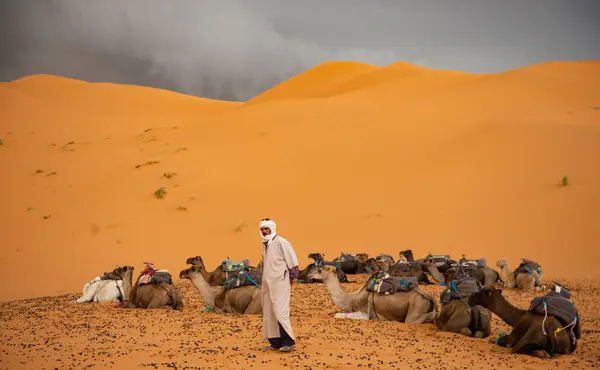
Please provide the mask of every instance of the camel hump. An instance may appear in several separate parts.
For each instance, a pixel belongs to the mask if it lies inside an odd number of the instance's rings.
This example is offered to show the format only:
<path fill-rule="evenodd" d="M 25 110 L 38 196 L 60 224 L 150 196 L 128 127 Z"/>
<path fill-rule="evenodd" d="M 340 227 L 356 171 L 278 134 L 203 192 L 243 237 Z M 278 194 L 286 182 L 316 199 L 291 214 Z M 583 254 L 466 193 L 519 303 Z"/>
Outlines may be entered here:
<path fill-rule="evenodd" d="M 169 270 L 165 269 L 158 269 L 160 270 L 156 270 L 156 272 L 166 273 L 170 273 Z"/>

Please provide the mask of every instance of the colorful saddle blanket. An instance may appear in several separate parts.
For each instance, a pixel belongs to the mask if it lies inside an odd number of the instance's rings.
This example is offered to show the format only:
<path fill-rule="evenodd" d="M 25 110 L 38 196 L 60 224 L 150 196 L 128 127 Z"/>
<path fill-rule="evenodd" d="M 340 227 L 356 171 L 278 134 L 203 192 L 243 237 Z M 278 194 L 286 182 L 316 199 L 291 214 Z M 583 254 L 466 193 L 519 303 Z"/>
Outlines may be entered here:
<path fill-rule="evenodd" d="M 172 284 L 172 277 L 169 271 L 165 269 L 159 270 L 153 270 L 140 275 L 138 279 L 138 285 L 149 284 L 156 284 L 163 283 Z"/>

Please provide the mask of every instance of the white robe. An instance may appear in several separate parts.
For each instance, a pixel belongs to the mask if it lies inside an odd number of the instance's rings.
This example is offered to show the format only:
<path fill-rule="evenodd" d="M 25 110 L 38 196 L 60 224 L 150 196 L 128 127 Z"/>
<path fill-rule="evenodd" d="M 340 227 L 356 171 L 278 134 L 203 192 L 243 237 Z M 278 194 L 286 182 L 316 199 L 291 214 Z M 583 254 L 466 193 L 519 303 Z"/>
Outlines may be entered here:
<path fill-rule="evenodd" d="M 269 243 L 267 247 L 263 247 L 264 258 L 263 267 L 261 297 L 263 316 L 263 339 L 280 338 L 280 333 L 278 323 L 279 322 L 291 338 L 295 339 L 289 315 L 289 308 L 291 289 L 288 269 L 298 266 L 298 260 L 296 254 L 291 245 L 287 240 L 277 234 Z"/>

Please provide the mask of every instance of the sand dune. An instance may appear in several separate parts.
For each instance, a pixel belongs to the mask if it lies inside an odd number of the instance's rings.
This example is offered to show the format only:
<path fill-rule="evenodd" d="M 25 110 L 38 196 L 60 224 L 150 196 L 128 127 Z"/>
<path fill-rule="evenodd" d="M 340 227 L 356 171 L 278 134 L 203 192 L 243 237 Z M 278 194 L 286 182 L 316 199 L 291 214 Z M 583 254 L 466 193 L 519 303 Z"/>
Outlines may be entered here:
<path fill-rule="evenodd" d="M 330 62 L 305 72 L 244 103 L 213 101 L 149 88 L 85 82 L 40 74 L 0 85 L 0 164 L 4 177 L 1 190 L 0 279 L 19 277 L 19 284 L 2 284 L 0 301 L 81 291 L 83 283 L 118 264 L 130 264 L 141 270 L 143 260 L 151 260 L 159 267 L 179 272 L 188 256 L 200 255 L 213 266 L 225 258 L 258 260 L 261 248 L 256 222 L 267 215 L 278 221 L 279 231 L 293 243 L 304 266 L 309 252 L 320 251 L 332 258 L 342 251 L 397 254 L 400 249 L 412 248 L 418 256 L 428 252 L 487 257 L 489 262 L 505 256 L 515 265 L 521 257 L 536 259 L 551 276 L 581 277 L 596 274 L 600 248 L 600 62 L 562 62 L 539 64 L 497 74 L 481 75 L 432 70 L 401 63 L 382 68 L 358 63 Z M 158 200 L 153 193 L 163 185 L 168 195 Z M 562 177 L 568 176 L 569 186 L 558 187 Z"/>

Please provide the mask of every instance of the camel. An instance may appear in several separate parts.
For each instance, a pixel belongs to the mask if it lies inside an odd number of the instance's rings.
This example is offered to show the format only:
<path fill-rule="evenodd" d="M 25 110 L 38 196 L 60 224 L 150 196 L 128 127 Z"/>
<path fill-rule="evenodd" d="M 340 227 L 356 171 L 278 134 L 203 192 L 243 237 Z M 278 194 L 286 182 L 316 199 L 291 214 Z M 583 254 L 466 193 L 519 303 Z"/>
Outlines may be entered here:
<path fill-rule="evenodd" d="M 225 271 L 222 264 L 221 264 L 211 272 L 207 272 L 204 268 L 205 274 L 204 279 L 212 286 L 222 286 L 229 276 L 237 274 L 237 271 L 229 273 Z M 205 266 L 201 257 L 196 255 L 195 257 L 191 257 L 186 260 L 186 264 L 191 265 L 200 265 Z M 257 270 L 257 268 L 249 265 L 248 270 Z M 260 265 L 260 270 L 262 270 L 262 259 Z"/>
<path fill-rule="evenodd" d="M 350 293 L 346 293 L 338 282 L 336 268 L 333 266 L 322 266 L 311 273 L 309 277 L 323 280 L 335 305 L 340 309 L 346 312 L 360 312 L 368 314 L 370 319 L 392 320 L 409 323 L 433 323 L 437 317 L 439 312 L 439 307 L 435 299 L 418 289 L 408 292 L 399 292 L 387 295 L 381 295 L 377 293 L 367 291 L 366 286 L 356 292 Z"/>
<path fill-rule="evenodd" d="M 177 289 L 173 285 L 165 283 L 153 284 L 145 284 L 139 285 L 138 280 L 132 287 L 133 272 L 134 268 L 131 266 L 117 267 L 111 272 L 112 276 L 123 281 L 124 295 L 126 298 L 122 307 L 129 308 L 141 308 L 154 309 L 158 308 L 170 310 L 183 310 L 183 303 L 181 295 Z"/>
<path fill-rule="evenodd" d="M 71 303 L 103 302 L 120 302 L 124 300 L 124 289 L 122 280 L 107 278 L 110 273 L 105 272 L 102 278 L 101 277 L 97 277 L 84 285 L 83 290 L 83 295 L 78 299 L 71 301 Z"/>
<path fill-rule="evenodd" d="M 496 264 L 501 270 L 500 274 L 504 276 L 502 280 L 506 282 L 505 286 L 509 288 L 518 288 L 527 291 L 534 290 L 539 291 L 546 288 L 541 277 L 539 275 L 538 271 L 534 270 L 530 272 L 521 272 L 511 271 L 508 264 L 507 259 L 503 258 L 498 260 Z"/>
<path fill-rule="evenodd" d="M 391 266 L 388 271 L 390 275 L 400 277 L 415 277 L 419 283 L 423 283 L 427 285 L 432 283 L 428 279 L 427 275 L 422 267 L 419 263 L 415 261 L 409 262 L 402 261 L 400 260 Z"/>
<path fill-rule="evenodd" d="M 550 359 L 556 354 L 570 354 L 574 352 L 577 346 L 577 341 L 572 339 L 568 330 L 563 330 L 563 325 L 556 317 L 548 315 L 548 317 L 515 307 L 504 298 L 500 289 L 485 287 L 480 292 L 472 294 L 469 298 L 469 305 L 480 305 L 488 309 L 513 328 L 510 334 L 493 338 L 489 341 L 500 346 L 510 348 L 513 354 L 526 354 L 544 359 Z"/>
<path fill-rule="evenodd" d="M 193 265 L 187 269 L 180 272 L 179 279 L 189 279 L 198 291 L 204 301 L 210 308 L 210 312 L 224 313 L 262 314 L 261 292 L 261 288 L 254 285 L 248 285 L 229 290 L 212 288 L 205 279 L 207 273 L 202 264 L 197 265 Z"/>

